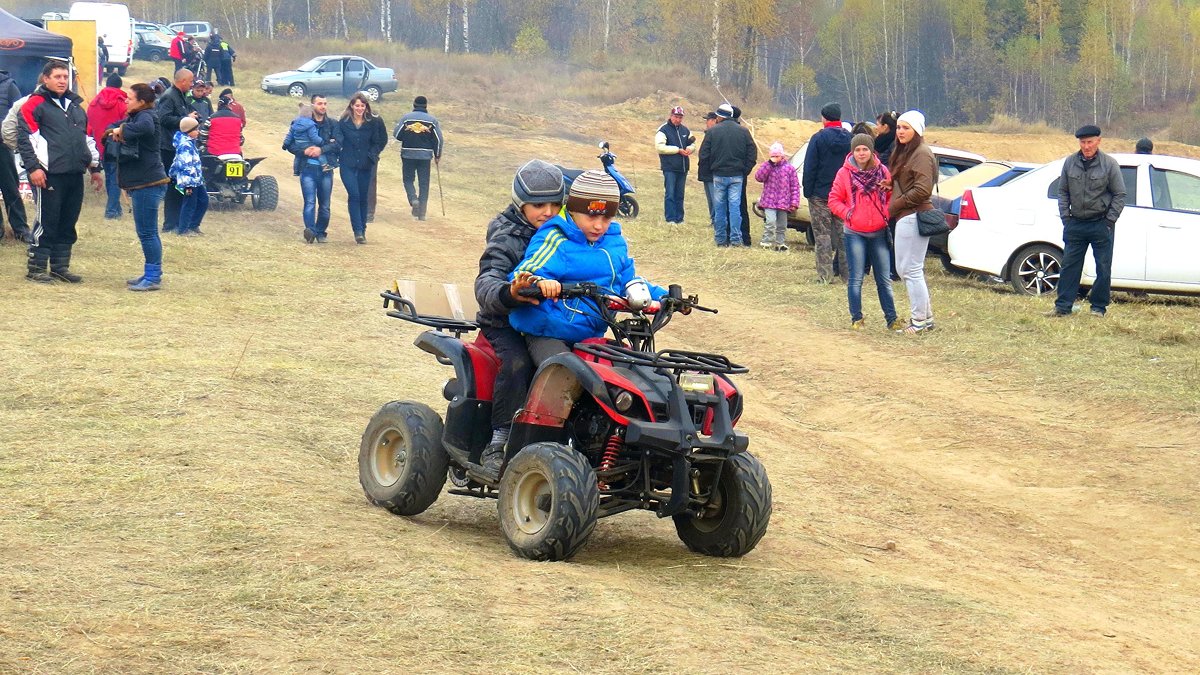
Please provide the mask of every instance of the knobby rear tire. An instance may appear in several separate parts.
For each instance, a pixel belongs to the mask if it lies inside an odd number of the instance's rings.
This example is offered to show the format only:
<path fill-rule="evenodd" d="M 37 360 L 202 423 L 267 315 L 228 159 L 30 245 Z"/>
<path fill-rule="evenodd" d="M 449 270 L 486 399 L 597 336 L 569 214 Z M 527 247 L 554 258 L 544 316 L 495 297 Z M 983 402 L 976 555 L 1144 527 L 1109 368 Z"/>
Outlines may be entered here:
<path fill-rule="evenodd" d="M 398 515 L 412 516 L 423 512 L 438 499 L 447 476 L 449 457 L 441 443 L 443 424 L 439 415 L 426 405 L 405 401 L 394 401 L 385 405 L 372 417 L 365 430 L 360 444 L 359 463 L 360 483 L 369 501 Z"/>

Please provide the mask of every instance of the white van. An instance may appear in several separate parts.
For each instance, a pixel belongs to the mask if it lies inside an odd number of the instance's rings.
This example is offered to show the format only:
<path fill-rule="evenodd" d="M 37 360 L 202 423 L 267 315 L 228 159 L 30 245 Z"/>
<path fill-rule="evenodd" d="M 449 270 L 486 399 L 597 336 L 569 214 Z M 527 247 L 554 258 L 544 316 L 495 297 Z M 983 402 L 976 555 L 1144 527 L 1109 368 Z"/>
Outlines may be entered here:
<path fill-rule="evenodd" d="M 115 72 L 123 77 L 131 61 L 134 48 L 134 34 L 133 23 L 127 5 L 118 3 L 86 2 L 76 2 L 71 5 L 68 17 L 72 20 L 95 20 L 97 34 L 103 38 L 108 52 L 109 58 L 106 72 Z"/>

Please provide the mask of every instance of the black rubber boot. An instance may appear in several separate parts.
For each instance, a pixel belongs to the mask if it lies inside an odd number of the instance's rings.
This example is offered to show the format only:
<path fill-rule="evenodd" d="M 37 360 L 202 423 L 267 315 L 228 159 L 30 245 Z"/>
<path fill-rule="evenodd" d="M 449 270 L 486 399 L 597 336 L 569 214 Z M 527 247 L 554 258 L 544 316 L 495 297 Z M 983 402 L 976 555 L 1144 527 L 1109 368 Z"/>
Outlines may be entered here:
<path fill-rule="evenodd" d="M 481 455 L 480 464 L 470 464 L 465 467 L 469 477 L 479 483 L 490 485 L 495 485 L 499 482 L 500 472 L 503 465 L 504 455 L 504 442 L 492 442 L 487 445 Z"/>
<path fill-rule="evenodd" d="M 71 259 L 71 247 L 69 246 L 57 246 L 51 251 L 49 260 L 50 274 L 53 278 L 73 284 L 82 282 L 83 278 L 79 275 L 70 272 L 69 268 Z"/>
<path fill-rule="evenodd" d="M 54 283 L 54 278 L 46 272 L 49 255 L 49 250 L 44 247 L 40 247 L 30 246 L 28 251 L 27 270 L 26 278 L 31 281 L 42 283 Z"/>

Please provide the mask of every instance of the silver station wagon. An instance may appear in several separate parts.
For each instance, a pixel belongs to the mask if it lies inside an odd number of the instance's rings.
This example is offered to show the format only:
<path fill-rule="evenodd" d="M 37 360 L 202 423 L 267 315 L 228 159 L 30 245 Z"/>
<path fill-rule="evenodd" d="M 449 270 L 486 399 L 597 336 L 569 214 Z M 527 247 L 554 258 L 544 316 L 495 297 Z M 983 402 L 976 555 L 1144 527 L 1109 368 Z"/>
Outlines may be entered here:
<path fill-rule="evenodd" d="M 306 97 L 315 94 L 343 96 L 348 97 L 359 91 L 364 92 L 370 101 L 378 101 L 384 93 L 397 91 L 398 85 L 393 69 L 377 67 L 362 57 L 350 55 L 329 55 L 316 57 L 294 70 L 271 74 L 264 77 L 261 83 L 261 90 L 275 94 L 286 94 L 297 98 Z"/>

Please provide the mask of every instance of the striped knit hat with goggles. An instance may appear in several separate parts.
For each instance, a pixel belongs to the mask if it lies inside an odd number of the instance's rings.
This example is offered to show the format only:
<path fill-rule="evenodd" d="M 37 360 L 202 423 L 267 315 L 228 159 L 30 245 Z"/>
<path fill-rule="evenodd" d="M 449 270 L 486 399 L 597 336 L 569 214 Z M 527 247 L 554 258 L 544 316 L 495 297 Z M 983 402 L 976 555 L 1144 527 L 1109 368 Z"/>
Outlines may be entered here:
<path fill-rule="evenodd" d="M 614 179 L 605 172 L 598 170 L 590 170 L 583 173 L 572 182 L 566 202 L 566 210 L 569 212 L 612 217 L 616 215 L 620 199 L 620 188 Z"/>

